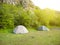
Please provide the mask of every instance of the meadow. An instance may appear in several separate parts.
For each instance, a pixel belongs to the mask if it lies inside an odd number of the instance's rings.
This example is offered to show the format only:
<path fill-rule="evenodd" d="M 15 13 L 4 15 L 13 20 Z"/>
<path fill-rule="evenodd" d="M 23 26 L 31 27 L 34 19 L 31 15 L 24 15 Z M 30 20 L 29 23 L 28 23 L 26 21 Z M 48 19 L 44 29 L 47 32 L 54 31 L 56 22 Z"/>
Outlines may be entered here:
<path fill-rule="evenodd" d="M 16 34 L 9 32 L 0 30 L 0 45 L 60 45 L 60 30 L 56 30 L 44 31 L 31 30 L 29 29 L 30 30 L 29 33 L 25 34 Z"/>

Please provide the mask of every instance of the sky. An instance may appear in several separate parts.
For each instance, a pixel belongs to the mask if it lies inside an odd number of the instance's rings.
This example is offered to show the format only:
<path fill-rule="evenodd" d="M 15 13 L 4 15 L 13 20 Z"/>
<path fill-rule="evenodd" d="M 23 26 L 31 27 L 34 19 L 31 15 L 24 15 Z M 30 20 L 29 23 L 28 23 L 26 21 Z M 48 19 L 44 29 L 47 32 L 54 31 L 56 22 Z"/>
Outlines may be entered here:
<path fill-rule="evenodd" d="M 48 8 L 55 10 L 60 11 L 60 0 L 32 0 L 32 1 L 35 5 L 40 7 L 41 9 Z"/>

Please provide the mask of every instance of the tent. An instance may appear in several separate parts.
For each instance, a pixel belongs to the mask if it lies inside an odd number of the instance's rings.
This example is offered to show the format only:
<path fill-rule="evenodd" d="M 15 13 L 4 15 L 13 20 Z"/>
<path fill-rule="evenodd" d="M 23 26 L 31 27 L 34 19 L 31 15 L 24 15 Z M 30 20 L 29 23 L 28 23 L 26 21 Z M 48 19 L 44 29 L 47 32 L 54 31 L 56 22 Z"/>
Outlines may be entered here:
<path fill-rule="evenodd" d="M 49 31 L 49 27 L 48 29 L 46 26 L 42 26 L 37 29 L 41 31 L 43 30 L 44 31 Z"/>
<path fill-rule="evenodd" d="M 16 27 L 13 32 L 17 34 L 21 33 L 20 34 L 28 33 L 28 31 L 25 26 L 21 25 L 20 25 Z"/>

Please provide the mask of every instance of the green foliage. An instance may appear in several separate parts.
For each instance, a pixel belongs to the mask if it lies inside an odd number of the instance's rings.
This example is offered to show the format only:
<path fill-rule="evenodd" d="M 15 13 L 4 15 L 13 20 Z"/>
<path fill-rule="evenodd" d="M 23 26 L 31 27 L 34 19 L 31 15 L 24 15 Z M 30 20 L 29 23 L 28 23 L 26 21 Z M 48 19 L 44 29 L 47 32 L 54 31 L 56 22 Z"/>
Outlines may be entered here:
<path fill-rule="evenodd" d="M 60 26 L 60 15 L 58 15 L 56 21 L 58 26 Z"/>
<path fill-rule="evenodd" d="M 36 16 L 37 16 L 37 18 L 38 24 L 48 26 L 50 25 L 50 21 L 51 23 L 53 19 L 54 20 L 56 16 L 55 11 L 47 8 L 47 9 L 42 10 L 37 7 L 36 7 L 34 11 Z"/>
<path fill-rule="evenodd" d="M 49 24 L 50 26 L 49 22 L 50 24 L 50 21 L 55 19 L 55 11 L 47 8 L 48 9 L 44 9 L 42 12 L 42 17 L 41 15 L 42 19 L 42 23 L 43 23 L 48 26 Z"/>
<path fill-rule="evenodd" d="M 56 25 L 60 26 L 59 22 L 60 24 L 60 16 L 57 16 L 56 18 L 57 13 L 56 15 L 55 11 L 47 8 L 47 9 L 42 10 L 38 7 L 32 7 L 32 9 L 27 9 L 29 10 L 24 9 L 22 5 L 18 4 L 20 5 L 16 5 L 4 4 L 0 4 L 0 28 L 12 28 L 18 25 L 23 25 L 27 27 L 31 27 L 36 28 L 40 26 L 41 25 L 49 26 L 50 25 Z M 60 15 L 60 14 L 59 13 L 59 15 Z"/>
<path fill-rule="evenodd" d="M 20 9 L 20 14 L 16 16 L 15 17 L 15 25 L 25 25 L 27 27 L 31 27 L 36 24 L 35 23 L 36 15 L 35 17 L 34 12 L 32 12 L 29 10 L 26 11 L 22 9 L 21 11 Z"/>
<path fill-rule="evenodd" d="M 3 28 L 12 28 L 18 25 L 23 25 L 27 27 L 36 27 L 37 25 L 37 18 L 33 11 L 34 10 L 26 10 L 22 8 L 24 7 L 20 6 L 17 6 L 19 5 L 15 6 L 8 4 L 2 4 L 1 7 L 0 13 L 1 19 L 0 20 L 0 24 L 2 27 Z"/>
<path fill-rule="evenodd" d="M 13 28 L 14 26 L 14 17 L 12 13 L 11 14 L 12 9 L 11 11 L 12 7 L 11 5 L 1 4 L 3 5 L 0 5 L 1 7 L 0 8 L 0 12 L 1 20 L 0 18 L 1 22 L 0 20 L 0 26 L 2 26 L 2 28 Z"/>

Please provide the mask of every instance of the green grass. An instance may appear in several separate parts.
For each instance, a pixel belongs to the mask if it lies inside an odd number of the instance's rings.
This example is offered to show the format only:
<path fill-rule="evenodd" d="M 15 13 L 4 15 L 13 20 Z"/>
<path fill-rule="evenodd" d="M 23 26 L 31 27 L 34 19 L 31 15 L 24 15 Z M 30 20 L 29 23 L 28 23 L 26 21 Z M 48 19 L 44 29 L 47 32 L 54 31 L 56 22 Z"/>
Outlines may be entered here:
<path fill-rule="evenodd" d="M 8 32 L 7 30 L 7 33 L 5 29 L 5 31 L 0 30 L 0 45 L 60 45 L 60 30 L 56 30 L 46 31 L 32 31 L 32 30 L 27 34 L 16 34 Z M 30 30 L 30 29 L 29 28 L 29 30 Z"/>

